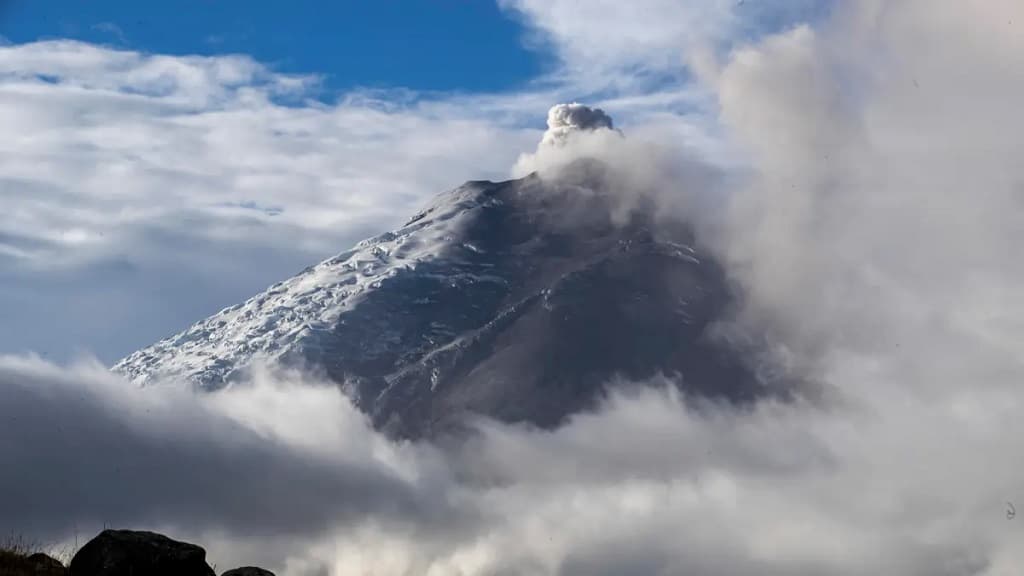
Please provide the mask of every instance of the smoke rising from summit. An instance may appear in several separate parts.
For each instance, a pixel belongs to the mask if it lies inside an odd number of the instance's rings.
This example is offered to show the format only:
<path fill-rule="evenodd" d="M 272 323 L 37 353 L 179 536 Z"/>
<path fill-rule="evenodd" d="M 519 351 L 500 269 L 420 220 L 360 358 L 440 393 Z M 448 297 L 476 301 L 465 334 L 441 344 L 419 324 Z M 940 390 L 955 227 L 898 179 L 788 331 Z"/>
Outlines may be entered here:
<path fill-rule="evenodd" d="M 567 104 L 557 104 L 548 111 L 547 122 L 547 128 L 540 145 L 561 146 L 567 145 L 571 134 L 581 131 L 613 130 L 613 121 L 601 108 L 593 108 L 576 102 Z"/>

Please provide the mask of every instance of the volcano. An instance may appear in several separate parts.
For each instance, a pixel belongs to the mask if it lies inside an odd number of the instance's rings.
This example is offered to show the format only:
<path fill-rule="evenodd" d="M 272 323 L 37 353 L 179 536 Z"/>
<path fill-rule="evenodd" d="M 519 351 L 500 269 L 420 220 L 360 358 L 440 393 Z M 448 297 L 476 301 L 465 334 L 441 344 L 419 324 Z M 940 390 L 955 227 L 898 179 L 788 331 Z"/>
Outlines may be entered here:
<path fill-rule="evenodd" d="M 557 179 L 532 175 L 504 182 L 472 181 L 441 195 L 399 229 L 367 240 L 185 330 L 123 359 L 112 368 L 140 385 L 176 379 L 208 391 L 235 384 L 258 364 L 302 368 L 338 384 L 378 428 L 404 438 L 428 437 L 452 431 L 476 415 L 550 428 L 597 401 L 608 387 L 665 374 L 687 394 L 739 403 L 756 396 L 761 386 L 739 352 L 715 335 L 715 324 L 727 314 L 733 299 L 721 267 L 697 246 L 689 225 L 660 214 L 656 203 L 640 197 L 629 198 L 605 185 L 601 163 L 580 162 Z"/>

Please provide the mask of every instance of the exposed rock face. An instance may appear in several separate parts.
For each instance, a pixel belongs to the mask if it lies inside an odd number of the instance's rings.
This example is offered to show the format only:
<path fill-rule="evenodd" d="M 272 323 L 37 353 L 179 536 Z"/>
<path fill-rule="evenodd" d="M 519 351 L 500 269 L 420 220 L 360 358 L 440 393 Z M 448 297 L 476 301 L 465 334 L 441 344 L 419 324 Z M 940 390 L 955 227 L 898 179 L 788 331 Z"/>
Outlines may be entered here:
<path fill-rule="evenodd" d="M 121 530 L 105 530 L 90 541 L 77 552 L 70 563 L 70 575 L 78 576 L 215 576 L 214 570 L 205 562 L 206 551 L 197 545 L 177 541 L 153 532 Z"/>
<path fill-rule="evenodd" d="M 0 576 L 66 576 L 67 570 L 61 562 L 43 553 L 34 553 L 27 556 L 18 551 L 0 548 Z"/>
<path fill-rule="evenodd" d="M 275 576 L 273 572 L 257 567 L 242 567 L 226 571 L 220 576 Z"/>
<path fill-rule="evenodd" d="M 31 573 L 37 576 L 57 576 L 66 574 L 68 569 L 59 561 L 43 553 L 34 553 L 26 558 L 26 563 L 31 569 Z"/>

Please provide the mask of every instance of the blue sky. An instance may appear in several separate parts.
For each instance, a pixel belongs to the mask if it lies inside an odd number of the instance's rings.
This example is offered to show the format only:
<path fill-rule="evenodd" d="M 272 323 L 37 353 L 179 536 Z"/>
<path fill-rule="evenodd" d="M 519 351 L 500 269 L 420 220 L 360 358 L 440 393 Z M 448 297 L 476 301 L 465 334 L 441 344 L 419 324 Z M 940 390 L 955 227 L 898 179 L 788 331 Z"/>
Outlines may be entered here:
<path fill-rule="evenodd" d="M 185 0 L 170 2 L 141 2 L 133 0 L 10 0 L 0 19 L 0 33 L 14 44 L 54 38 L 68 38 L 155 53 L 182 55 L 246 54 L 282 72 L 321 75 L 328 91 L 360 87 L 401 87 L 419 90 L 503 90 L 520 85 L 542 72 L 539 54 L 525 48 L 526 32 L 519 22 L 493 2 L 478 0 L 404 0 L 358 1 L 298 0 L 286 3 L 236 0 Z"/>

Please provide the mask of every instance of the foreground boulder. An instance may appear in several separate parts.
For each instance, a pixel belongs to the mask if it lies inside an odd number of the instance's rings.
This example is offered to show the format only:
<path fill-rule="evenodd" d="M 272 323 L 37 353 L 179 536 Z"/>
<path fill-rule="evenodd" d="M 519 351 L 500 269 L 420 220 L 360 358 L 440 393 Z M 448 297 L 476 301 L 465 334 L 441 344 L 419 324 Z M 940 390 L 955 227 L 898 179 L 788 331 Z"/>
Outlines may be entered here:
<path fill-rule="evenodd" d="M 242 567 L 226 571 L 220 576 L 275 576 L 273 572 L 257 567 Z"/>
<path fill-rule="evenodd" d="M 17 551 L 0 548 L 0 575 L 5 576 L 66 576 L 67 572 L 65 567 L 57 560 L 43 553 L 35 553 L 27 556 Z"/>
<path fill-rule="evenodd" d="M 26 559 L 27 564 L 31 567 L 32 573 L 40 576 L 44 575 L 49 576 L 64 575 L 68 571 L 61 562 L 43 553 L 34 553 Z"/>
<path fill-rule="evenodd" d="M 205 560 L 205 550 L 199 546 L 174 540 L 153 532 L 121 530 L 105 530 L 79 550 L 72 559 L 69 567 L 71 576 L 216 576 Z"/>

